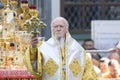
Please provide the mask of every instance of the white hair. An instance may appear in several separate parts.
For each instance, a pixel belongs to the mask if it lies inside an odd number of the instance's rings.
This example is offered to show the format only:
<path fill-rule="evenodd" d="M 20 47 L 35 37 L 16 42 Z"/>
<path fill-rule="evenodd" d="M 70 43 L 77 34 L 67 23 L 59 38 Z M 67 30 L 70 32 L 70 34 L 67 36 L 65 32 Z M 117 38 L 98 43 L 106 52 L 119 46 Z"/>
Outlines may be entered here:
<path fill-rule="evenodd" d="M 58 20 L 63 20 L 64 21 L 67 28 L 69 28 L 69 25 L 67 20 L 63 17 L 58 17 L 54 19 L 51 23 L 51 27 L 53 27 L 54 22 Z"/>

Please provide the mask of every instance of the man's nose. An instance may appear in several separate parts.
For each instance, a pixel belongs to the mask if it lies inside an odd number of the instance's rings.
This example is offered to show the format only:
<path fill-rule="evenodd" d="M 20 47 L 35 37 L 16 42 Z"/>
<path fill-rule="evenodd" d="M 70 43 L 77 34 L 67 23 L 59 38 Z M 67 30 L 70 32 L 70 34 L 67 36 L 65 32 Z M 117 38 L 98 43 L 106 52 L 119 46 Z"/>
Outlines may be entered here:
<path fill-rule="evenodd" d="M 60 30 L 60 26 L 57 26 L 57 30 Z"/>

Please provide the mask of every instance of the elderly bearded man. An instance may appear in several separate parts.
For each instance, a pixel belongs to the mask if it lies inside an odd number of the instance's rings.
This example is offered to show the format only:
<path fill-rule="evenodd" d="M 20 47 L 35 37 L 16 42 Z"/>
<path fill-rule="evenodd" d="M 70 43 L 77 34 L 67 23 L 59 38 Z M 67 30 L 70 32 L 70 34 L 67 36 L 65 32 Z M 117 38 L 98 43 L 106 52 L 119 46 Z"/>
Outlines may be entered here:
<path fill-rule="evenodd" d="M 90 60 L 85 53 L 84 49 L 81 46 L 76 40 L 71 37 L 68 30 L 69 26 L 67 21 L 65 18 L 61 17 L 58 17 L 54 19 L 51 24 L 52 37 L 47 41 L 43 42 L 38 48 L 36 48 L 38 43 L 38 38 L 34 37 L 31 40 L 31 47 L 26 51 L 24 60 L 26 65 L 26 66 L 30 72 L 40 80 L 97 80 L 97 76 L 95 72 L 94 71 L 93 66 Z"/>

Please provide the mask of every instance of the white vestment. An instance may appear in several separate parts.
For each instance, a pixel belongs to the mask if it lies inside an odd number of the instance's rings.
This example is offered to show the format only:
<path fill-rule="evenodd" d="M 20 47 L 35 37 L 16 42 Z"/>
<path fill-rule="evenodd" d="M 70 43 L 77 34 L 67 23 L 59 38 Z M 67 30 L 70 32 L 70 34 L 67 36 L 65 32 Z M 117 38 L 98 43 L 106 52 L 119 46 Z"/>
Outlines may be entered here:
<path fill-rule="evenodd" d="M 42 44 L 39 48 L 42 54 L 44 60 L 43 63 L 43 80 L 63 80 L 62 71 L 63 67 L 65 67 L 66 76 L 65 80 L 83 80 L 81 79 L 84 71 L 84 62 L 85 64 L 84 55 L 84 51 L 80 44 L 74 39 L 69 35 L 68 35 L 66 39 L 67 39 L 66 43 L 67 47 L 65 50 L 66 57 L 65 57 L 66 59 L 65 64 L 67 65 L 63 66 L 62 65 L 62 59 L 61 55 L 62 56 L 60 52 L 59 47 L 54 39 L 55 38 L 51 38 L 47 41 L 42 43 Z M 55 69 L 50 69 L 52 68 L 49 66 L 51 66 Z M 75 67 L 75 69 L 71 69 L 73 68 Z M 50 64 L 48 62 L 49 60 Z"/>

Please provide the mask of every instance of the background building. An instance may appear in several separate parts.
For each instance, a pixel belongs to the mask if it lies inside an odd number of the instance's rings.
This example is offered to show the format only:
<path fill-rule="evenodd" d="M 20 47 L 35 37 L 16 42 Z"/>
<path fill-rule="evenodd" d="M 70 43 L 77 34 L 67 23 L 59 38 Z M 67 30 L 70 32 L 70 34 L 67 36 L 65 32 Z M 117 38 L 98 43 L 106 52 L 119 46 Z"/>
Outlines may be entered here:
<path fill-rule="evenodd" d="M 58 16 L 62 16 L 66 18 L 69 22 L 70 26 L 70 31 L 73 37 L 77 39 L 78 40 L 82 40 L 87 38 L 91 38 L 91 20 L 119 20 L 120 18 L 120 9 L 119 11 L 120 5 L 120 0 L 33 0 L 34 3 L 38 3 L 37 4 L 39 8 L 38 8 L 40 12 L 41 16 L 41 18 L 47 22 L 47 26 L 44 31 L 44 36 L 45 34 L 46 38 L 49 38 L 50 36 L 50 23 L 52 19 Z"/>
<path fill-rule="evenodd" d="M 30 6 L 32 4 L 36 5 L 40 15 L 39 14 L 40 19 L 46 22 L 47 26 L 42 32 L 42 36 L 45 36 L 47 40 L 49 38 L 51 34 L 50 33 L 50 23 L 52 19 L 58 16 L 62 16 L 66 18 L 69 22 L 70 26 L 70 31 L 73 37 L 77 39 L 78 40 L 82 40 L 87 38 L 91 38 L 91 20 L 119 20 L 120 18 L 120 9 L 119 11 L 120 5 L 120 0 L 28 0 Z M 19 1 L 21 0 L 17 0 Z"/>

